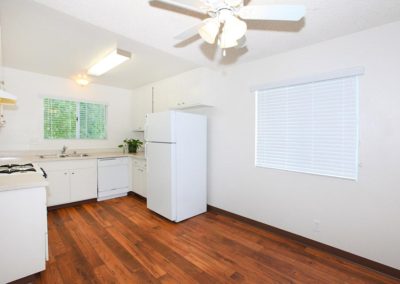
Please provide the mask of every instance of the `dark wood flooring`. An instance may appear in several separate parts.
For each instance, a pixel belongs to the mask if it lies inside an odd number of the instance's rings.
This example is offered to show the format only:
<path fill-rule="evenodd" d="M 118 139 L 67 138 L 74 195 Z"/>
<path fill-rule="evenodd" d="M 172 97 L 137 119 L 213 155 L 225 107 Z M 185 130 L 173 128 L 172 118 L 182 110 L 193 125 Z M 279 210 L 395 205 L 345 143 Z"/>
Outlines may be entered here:
<path fill-rule="evenodd" d="M 147 209 L 144 201 L 134 197 L 127 197 L 55 210 L 48 213 L 50 257 L 46 271 L 42 272 L 36 283 L 199 283 L 399 283 L 399 281 L 323 252 L 231 218 L 213 211 L 177 224 L 165 220 Z"/>

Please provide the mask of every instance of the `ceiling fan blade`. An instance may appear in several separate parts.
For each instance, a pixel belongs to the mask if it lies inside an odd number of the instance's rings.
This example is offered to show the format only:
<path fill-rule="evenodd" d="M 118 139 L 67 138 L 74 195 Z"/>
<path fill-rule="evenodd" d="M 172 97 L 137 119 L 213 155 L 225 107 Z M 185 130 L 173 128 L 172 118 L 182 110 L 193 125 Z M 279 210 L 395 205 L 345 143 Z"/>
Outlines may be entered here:
<path fill-rule="evenodd" d="M 305 6 L 301 5 L 251 5 L 249 6 L 245 6 L 240 9 L 238 13 L 239 17 L 243 19 L 254 20 L 267 20 L 290 21 L 298 21 L 305 16 Z"/>
<path fill-rule="evenodd" d="M 151 2 L 159 2 L 171 5 L 199 13 L 207 14 L 207 6 L 200 0 L 151 0 Z"/>
<path fill-rule="evenodd" d="M 237 39 L 238 45 L 234 48 L 239 49 L 245 47 L 247 42 L 247 38 L 245 34 L 243 37 L 238 40 Z"/>
<path fill-rule="evenodd" d="M 204 22 L 200 22 L 200 23 L 190 28 L 175 36 L 174 35 L 174 39 L 182 41 L 190 38 L 198 34 L 198 30 L 204 25 Z"/>

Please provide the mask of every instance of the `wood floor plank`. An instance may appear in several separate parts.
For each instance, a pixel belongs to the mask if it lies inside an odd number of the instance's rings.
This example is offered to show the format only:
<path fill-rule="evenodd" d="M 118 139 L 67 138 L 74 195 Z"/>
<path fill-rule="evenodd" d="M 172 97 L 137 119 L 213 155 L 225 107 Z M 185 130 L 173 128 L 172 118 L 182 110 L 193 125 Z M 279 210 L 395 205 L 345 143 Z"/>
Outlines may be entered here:
<path fill-rule="evenodd" d="M 117 279 L 121 281 L 133 281 L 147 283 L 156 283 L 149 273 L 147 271 L 143 271 L 142 267 L 138 261 L 131 255 L 107 232 L 105 228 L 101 227 L 99 223 L 94 219 L 90 215 L 82 206 L 78 206 L 69 210 L 75 221 L 79 222 L 79 230 L 90 234 L 92 243 L 93 246 L 104 263 Z"/>
<path fill-rule="evenodd" d="M 48 213 L 50 257 L 46 271 L 42 272 L 38 283 L 192 283 L 344 283 L 385 283 L 394 284 L 400 281 L 358 265 L 268 231 L 255 227 L 226 215 L 210 212 L 177 224 L 169 221 L 148 210 L 143 200 L 132 197 L 126 197 L 54 210 Z"/>

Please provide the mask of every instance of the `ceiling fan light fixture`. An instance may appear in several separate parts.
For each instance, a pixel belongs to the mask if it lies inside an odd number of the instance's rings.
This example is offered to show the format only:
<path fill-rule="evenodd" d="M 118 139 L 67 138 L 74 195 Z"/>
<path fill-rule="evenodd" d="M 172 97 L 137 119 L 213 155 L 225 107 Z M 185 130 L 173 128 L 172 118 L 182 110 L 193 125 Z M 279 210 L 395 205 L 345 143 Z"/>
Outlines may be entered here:
<path fill-rule="evenodd" d="M 204 21 L 204 25 L 201 26 L 198 31 L 199 34 L 203 40 L 210 44 L 214 44 L 215 42 L 215 40 L 219 32 L 220 28 L 220 24 L 217 19 L 213 18 L 207 21 Z"/>
<path fill-rule="evenodd" d="M 229 34 L 229 37 L 234 38 L 232 39 L 238 40 L 243 37 L 246 33 L 247 29 L 247 25 L 244 21 L 240 20 L 236 17 L 236 16 L 232 15 L 225 19 L 224 27 L 223 29 L 223 33 L 228 34 Z"/>
<path fill-rule="evenodd" d="M 232 37 L 229 33 L 225 33 L 225 31 L 223 31 L 220 36 L 219 39 L 218 44 L 221 49 L 225 49 L 234 47 L 238 45 L 238 43 L 236 39 Z"/>

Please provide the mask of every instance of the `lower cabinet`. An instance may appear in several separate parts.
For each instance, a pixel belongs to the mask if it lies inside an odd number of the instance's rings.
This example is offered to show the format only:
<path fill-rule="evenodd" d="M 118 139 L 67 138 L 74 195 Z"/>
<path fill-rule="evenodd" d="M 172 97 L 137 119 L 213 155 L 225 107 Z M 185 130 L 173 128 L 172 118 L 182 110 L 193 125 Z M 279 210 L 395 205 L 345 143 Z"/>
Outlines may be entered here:
<path fill-rule="evenodd" d="M 41 162 L 40 166 L 47 172 L 49 185 L 47 192 L 47 206 L 52 206 L 90 199 L 97 198 L 97 160 L 91 160 L 58 161 Z"/>
<path fill-rule="evenodd" d="M 132 185 L 132 191 L 144 197 L 146 197 L 146 161 L 144 160 L 137 159 L 133 159 L 133 168 Z"/>
<path fill-rule="evenodd" d="M 45 270 L 47 254 L 47 224 L 46 195 L 46 191 L 44 187 L 20 189 L 0 192 L 0 222 L 1 226 L 0 241 L 0 283 L 8 283 Z"/>

